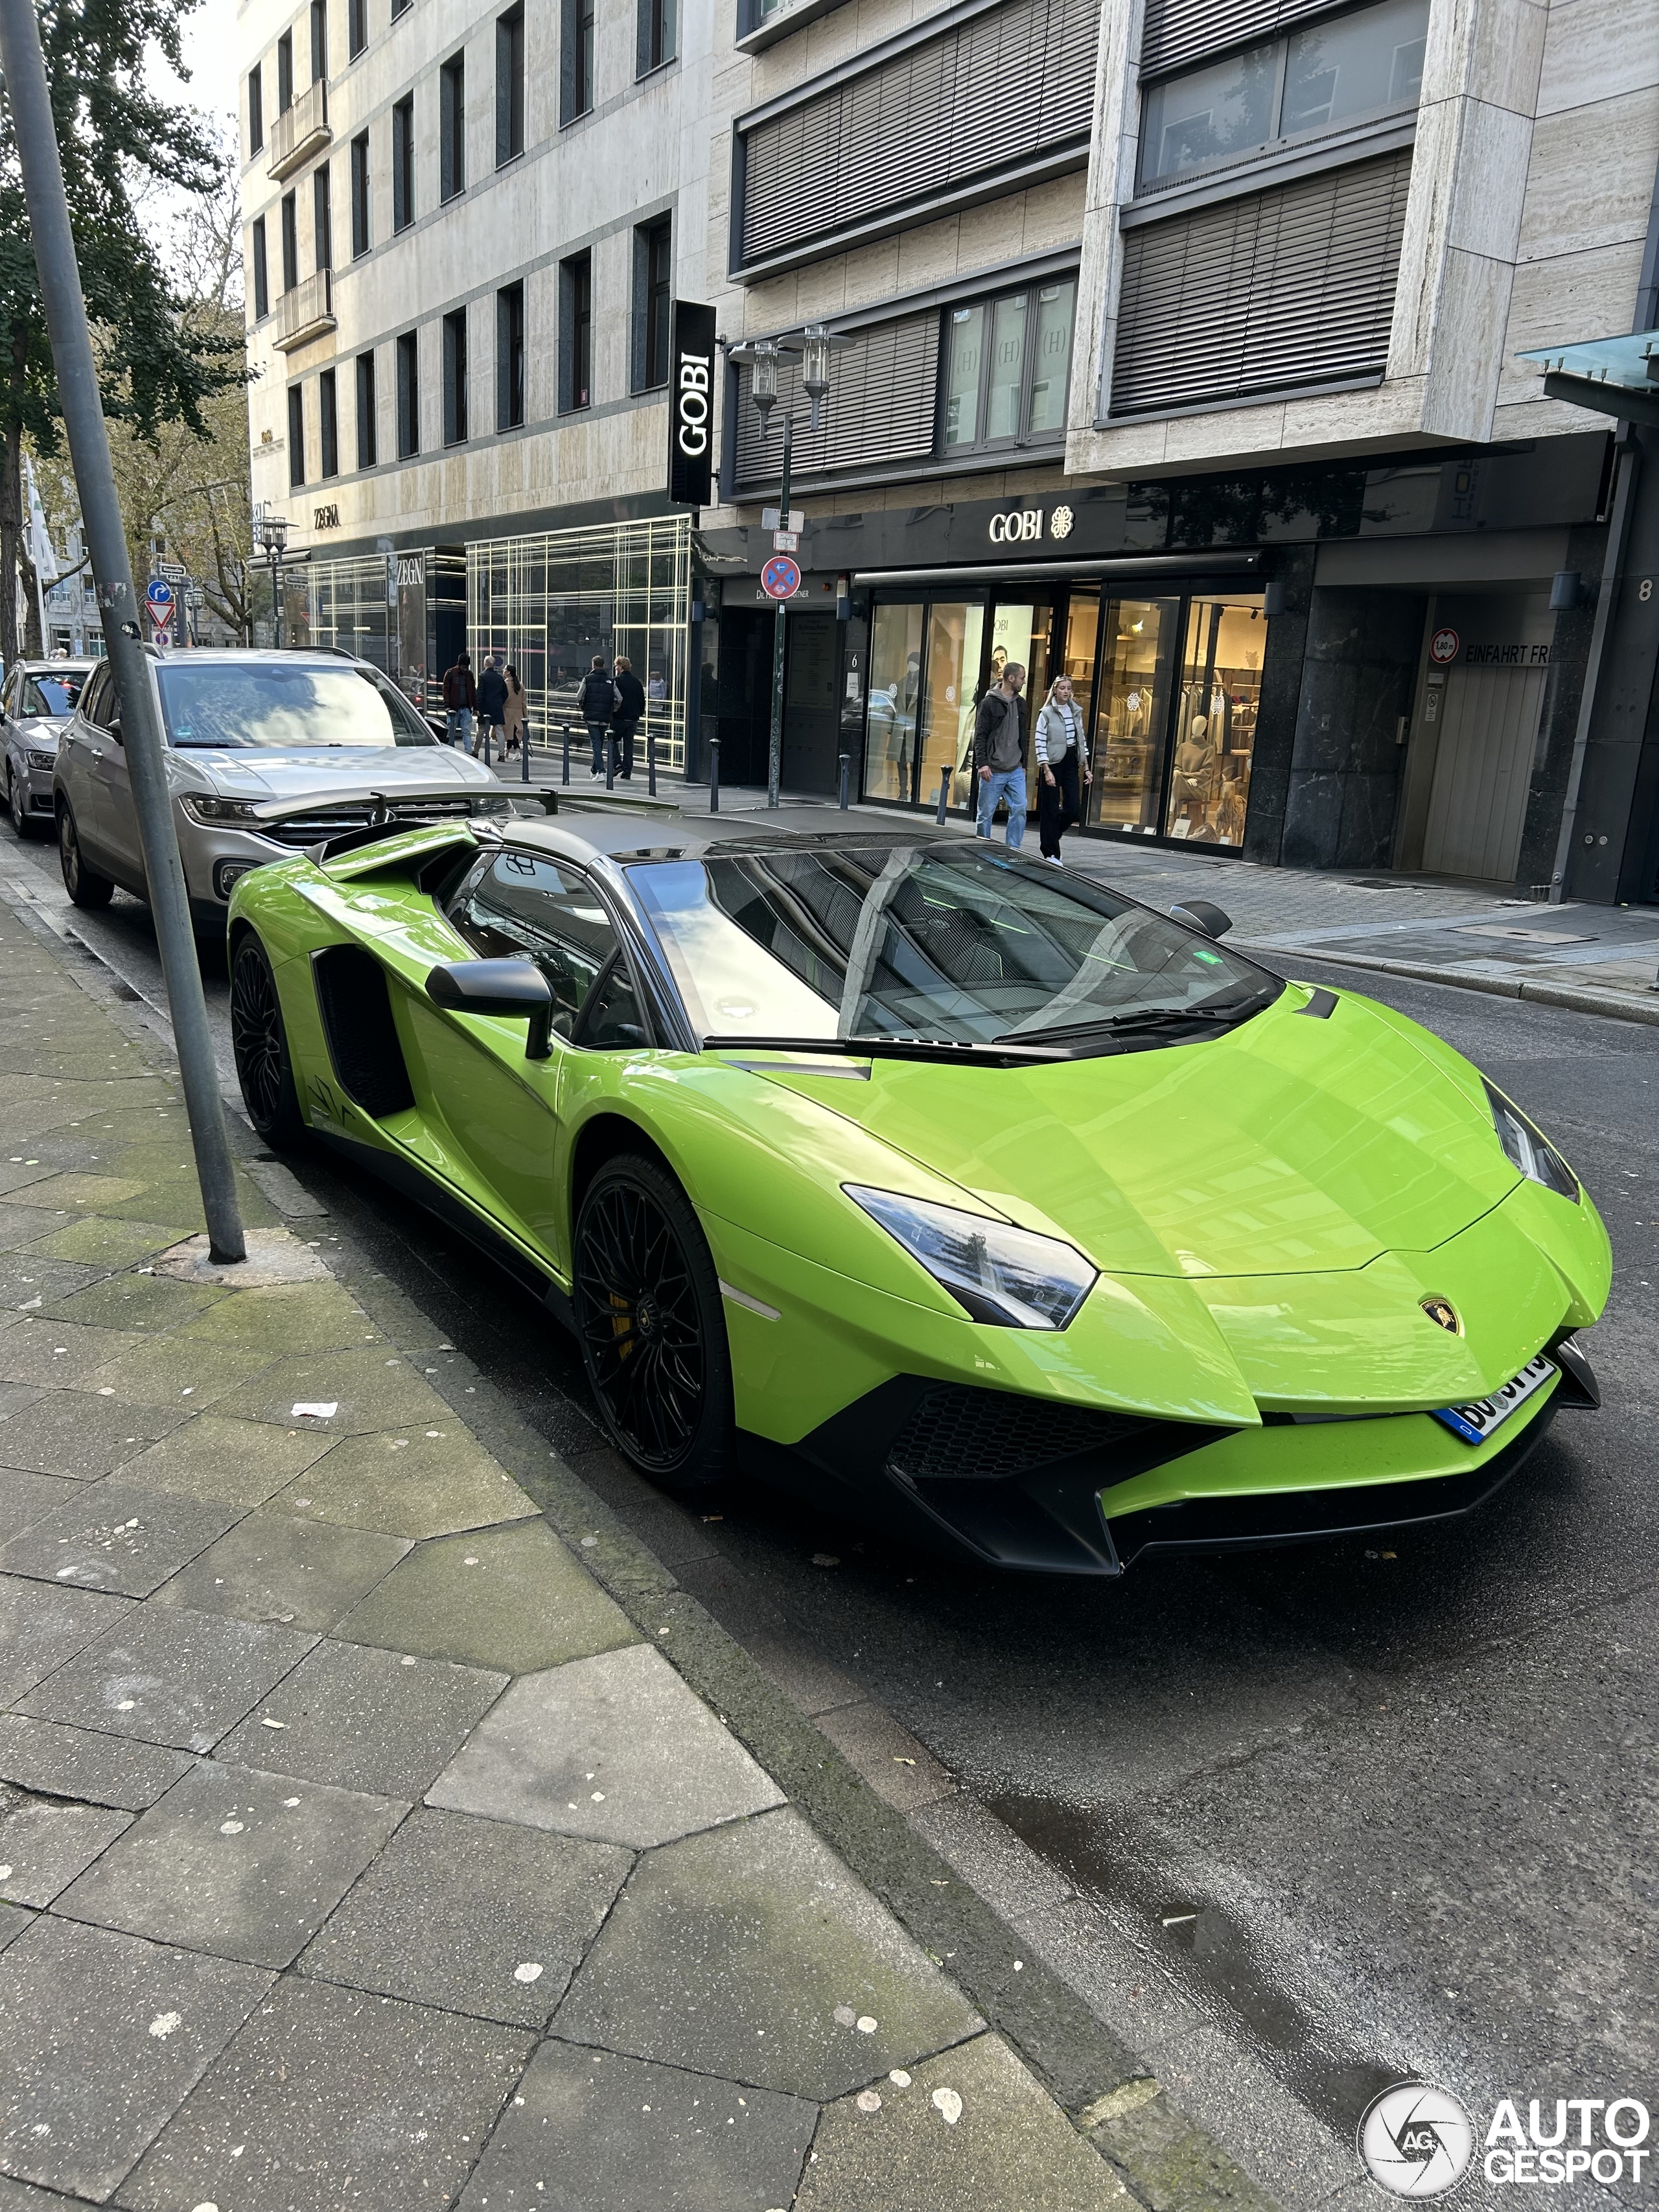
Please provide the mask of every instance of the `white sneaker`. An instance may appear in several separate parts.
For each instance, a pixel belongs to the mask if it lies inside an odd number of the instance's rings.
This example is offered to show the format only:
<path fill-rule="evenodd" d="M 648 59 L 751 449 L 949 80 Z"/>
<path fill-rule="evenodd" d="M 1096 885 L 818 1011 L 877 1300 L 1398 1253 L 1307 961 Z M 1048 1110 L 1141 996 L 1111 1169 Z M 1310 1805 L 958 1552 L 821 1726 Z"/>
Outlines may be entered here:
<path fill-rule="evenodd" d="M 1042 856 L 1048 864 L 1058 867 L 1063 866 L 1064 863 L 1060 856 Z"/>

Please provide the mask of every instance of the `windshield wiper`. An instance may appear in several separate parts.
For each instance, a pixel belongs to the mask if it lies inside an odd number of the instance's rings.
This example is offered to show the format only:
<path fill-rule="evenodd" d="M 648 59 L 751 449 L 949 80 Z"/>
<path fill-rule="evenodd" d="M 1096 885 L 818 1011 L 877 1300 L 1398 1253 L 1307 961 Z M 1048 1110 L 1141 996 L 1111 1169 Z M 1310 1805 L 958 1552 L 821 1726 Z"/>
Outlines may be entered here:
<path fill-rule="evenodd" d="M 701 1040 L 703 1051 L 753 1050 L 785 1051 L 809 1054 L 905 1060 L 947 1064 L 969 1062 L 1008 1066 L 1031 1062 L 1049 1062 L 1068 1055 L 1040 1043 L 1009 1044 L 1001 1040 L 981 1041 L 861 1036 L 828 1038 L 767 1036 L 709 1035 Z"/>
<path fill-rule="evenodd" d="M 1123 1036 L 1183 1024 L 1206 1025 L 1233 1024 L 1257 1009 L 1253 1003 L 1223 1008 L 1199 1006 L 1127 1009 L 1122 1012 L 1036 1030 L 1018 1030 L 1002 1033 L 992 1042 L 1000 1046 L 1015 1043 L 1024 1039 L 1060 1040 L 1098 1035 Z"/>

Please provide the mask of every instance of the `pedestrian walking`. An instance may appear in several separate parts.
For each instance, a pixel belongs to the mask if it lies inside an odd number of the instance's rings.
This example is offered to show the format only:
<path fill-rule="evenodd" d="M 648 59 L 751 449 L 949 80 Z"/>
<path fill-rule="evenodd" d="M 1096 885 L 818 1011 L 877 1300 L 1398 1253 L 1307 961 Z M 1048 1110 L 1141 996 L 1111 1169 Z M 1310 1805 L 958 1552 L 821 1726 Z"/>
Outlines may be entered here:
<path fill-rule="evenodd" d="M 635 738 L 646 709 L 646 693 L 627 656 L 620 655 L 616 659 L 614 684 L 617 697 L 612 726 L 619 740 L 622 757 L 621 775 L 623 780 L 631 780 Z"/>
<path fill-rule="evenodd" d="M 1026 823 L 1027 794 L 1024 766 L 1024 723 L 1020 696 L 1025 672 L 1023 665 L 1009 661 L 980 702 L 975 721 L 973 760 L 979 781 L 976 835 L 989 840 L 997 805 L 1006 800 L 1008 812 L 1006 842 L 1009 850 L 1018 851 L 1022 845 Z"/>
<path fill-rule="evenodd" d="M 507 696 L 504 711 L 505 757 L 517 752 L 527 741 L 527 700 L 514 666 L 508 665 L 505 671 Z"/>
<path fill-rule="evenodd" d="M 489 763 L 491 758 L 491 740 L 503 731 L 507 689 L 495 654 L 488 655 L 476 690 L 479 733 L 473 750 Z"/>
<path fill-rule="evenodd" d="M 1056 677 L 1036 723 L 1033 748 L 1038 778 L 1037 800 L 1041 857 L 1056 866 L 1061 865 L 1060 840 L 1065 831 L 1082 819 L 1080 789 L 1091 782 L 1091 771 L 1082 756 L 1082 714 L 1075 701 L 1070 677 Z"/>
<path fill-rule="evenodd" d="M 617 704 L 617 693 L 603 655 L 596 653 L 578 691 L 577 708 L 587 727 L 592 750 L 592 776 L 597 780 L 605 775 L 605 745 Z"/>
<path fill-rule="evenodd" d="M 445 712 L 447 742 L 465 750 L 470 747 L 473 713 L 477 702 L 477 688 L 471 670 L 469 653 L 464 648 L 442 678 L 442 698 Z"/>

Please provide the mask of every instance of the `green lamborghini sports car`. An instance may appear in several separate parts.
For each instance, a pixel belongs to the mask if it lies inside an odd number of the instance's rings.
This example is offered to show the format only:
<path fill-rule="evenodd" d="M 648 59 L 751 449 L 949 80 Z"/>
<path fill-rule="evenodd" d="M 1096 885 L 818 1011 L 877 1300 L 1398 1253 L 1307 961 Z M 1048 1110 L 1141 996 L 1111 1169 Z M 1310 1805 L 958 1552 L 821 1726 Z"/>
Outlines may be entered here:
<path fill-rule="evenodd" d="M 1167 916 L 1088 879 L 958 836 L 844 824 L 827 836 L 568 811 L 556 817 L 357 830 L 241 878 L 228 914 L 235 1057 L 250 1115 L 273 1145 L 311 1133 L 396 1182 L 495 1253 L 574 1334 L 609 1432 L 633 1464 L 672 1490 L 694 1490 L 738 1467 L 784 1482 L 823 1505 L 1008 1567 L 1112 1577 L 1145 1552 L 1276 1542 L 1442 1518 L 1480 1504 L 1513 1473 L 1560 1407 L 1596 1403 L 1595 1378 L 1571 1333 L 1597 1319 L 1610 1285 L 1607 1234 L 1569 1165 L 1522 1113 L 1435 1036 L 1364 998 L 1286 981 L 1217 943 L 1227 917 L 1200 902 Z"/>

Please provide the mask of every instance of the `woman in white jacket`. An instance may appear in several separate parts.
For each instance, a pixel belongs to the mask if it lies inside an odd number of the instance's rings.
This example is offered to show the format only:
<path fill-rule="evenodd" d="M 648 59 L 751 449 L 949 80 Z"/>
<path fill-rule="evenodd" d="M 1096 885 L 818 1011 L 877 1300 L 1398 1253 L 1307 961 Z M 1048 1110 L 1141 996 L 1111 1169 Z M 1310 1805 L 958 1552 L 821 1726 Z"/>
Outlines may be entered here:
<path fill-rule="evenodd" d="M 1083 756 L 1084 723 L 1082 712 L 1073 697 L 1071 679 L 1063 674 L 1054 681 L 1037 719 L 1033 741 L 1037 769 L 1040 848 L 1042 858 L 1053 865 L 1061 865 L 1060 845 L 1064 831 L 1082 818 L 1080 787 L 1091 782 L 1091 771 Z"/>

